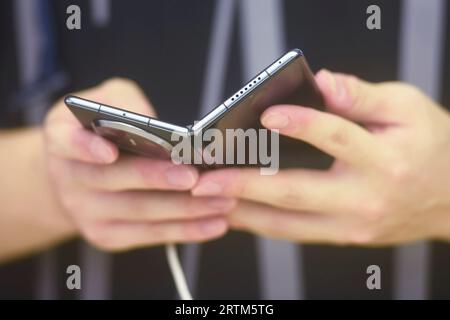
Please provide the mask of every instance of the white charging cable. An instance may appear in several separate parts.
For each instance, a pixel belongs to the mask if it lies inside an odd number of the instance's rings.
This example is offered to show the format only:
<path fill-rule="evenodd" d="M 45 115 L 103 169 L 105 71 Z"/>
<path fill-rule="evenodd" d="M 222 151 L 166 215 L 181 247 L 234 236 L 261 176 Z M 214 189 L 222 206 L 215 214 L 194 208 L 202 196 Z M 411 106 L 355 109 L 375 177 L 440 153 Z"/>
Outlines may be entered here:
<path fill-rule="evenodd" d="M 185 275 L 182 268 L 176 248 L 175 244 L 166 244 L 166 254 L 168 262 L 175 284 L 177 291 L 179 295 L 182 300 L 193 300 L 192 296 L 188 287 Z"/>

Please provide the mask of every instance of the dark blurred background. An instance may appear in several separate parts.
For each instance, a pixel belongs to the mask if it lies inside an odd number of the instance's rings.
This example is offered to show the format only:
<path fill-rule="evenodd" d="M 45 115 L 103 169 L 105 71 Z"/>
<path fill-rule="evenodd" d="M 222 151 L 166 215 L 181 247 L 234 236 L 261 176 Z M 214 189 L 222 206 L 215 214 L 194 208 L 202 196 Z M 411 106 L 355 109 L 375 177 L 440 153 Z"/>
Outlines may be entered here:
<path fill-rule="evenodd" d="M 387 0 L 382 1 L 350 0 L 245 0 L 239 1 L 111 0 L 59 1 L 41 0 L 5 0 L 0 2 L 0 125 L 5 128 L 39 124 L 48 109 L 57 98 L 65 94 L 95 85 L 108 78 L 117 76 L 131 78 L 141 86 L 154 105 L 161 119 L 181 125 L 191 123 L 249 79 L 254 69 L 262 68 L 288 49 L 301 47 L 314 71 L 324 68 L 354 74 L 371 81 L 403 80 L 415 83 L 445 106 L 450 106 L 450 56 L 448 19 L 450 10 L 445 1 Z M 450 246 L 440 243 L 422 243 L 400 248 L 369 249 L 312 245 L 302 246 L 280 241 L 264 240 L 242 233 L 230 232 L 225 238 L 199 246 L 188 246 L 182 251 L 196 297 L 205 299 L 228 298 L 243 299 L 274 298 L 363 298 L 367 299 L 420 298 L 450 298 Z M 98 252 L 80 240 L 75 240 L 41 254 L 0 265 L 0 298 L 41 299 L 59 299 L 97 298 L 129 299 L 176 298 L 175 292 L 162 247 L 157 247 L 110 255 Z M 80 291 L 66 289 L 66 267 L 71 264 L 81 264 L 84 288 Z M 373 263 L 382 268 L 382 289 L 370 291 L 366 287 L 366 268 Z M 68 30 L 66 26 L 66 7 L 77 4 L 82 11 L 81 30 Z M 381 9 L 381 30 L 368 30 L 366 26 L 366 7 L 376 3 Z M 425 41 L 431 41 L 426 32 L 417 32 L 409 21 L 417 13 L 425 14 L 421 19 L 412 19 L 419 31 L 431 24 L 443 32 L 431 49 Z"/>

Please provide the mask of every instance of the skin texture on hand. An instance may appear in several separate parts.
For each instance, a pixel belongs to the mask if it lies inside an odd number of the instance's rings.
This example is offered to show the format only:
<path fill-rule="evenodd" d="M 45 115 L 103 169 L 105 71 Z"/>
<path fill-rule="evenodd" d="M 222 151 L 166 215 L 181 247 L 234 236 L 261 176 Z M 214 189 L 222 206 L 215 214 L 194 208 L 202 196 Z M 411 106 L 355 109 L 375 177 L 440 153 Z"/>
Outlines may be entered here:
<path fill-rule="evenodd" d="M 30 129 L 17 129 L 0 131 L 0 148 L 3 154 L 0 158 L 0 263 L 9 260 L 28 254 L 39 251 L 73 237 L 76 233 L 75 228 L 69 219 L 64 214 L 51 188 L 46 169 L 43 134 L 41 128 L 32 128 Z"/>
<path fill-rule="evenodd" d="M 120 250 L 169 242 L 204 241 L 223 235 L 228 226 L 268 236 L 315 243 L 354 244 L 371 246 L 402 243 L 420 239 L 450 239 L 450 117 L 444 110 L 414 87 L 399 83 L 370 84 L 351 76 L 321 71 L 316 77 L 330 113 L 319 112 L 304 106 L 273 106 L 262 115 L 262 122 L 268 129 L 279 129 L 280 133 L 308 142 L 335 157 L 335 162 L 329 171 L 298 169 L 281 170 L 276 176 L 261 176 L 258 169 L 224 169 L 207 172 L 200 177 L 196 169 L 189 166 L 175 166 L 169 161 L 121 155 L 113 144 L 84 129 L 60 100 L 49 113 L 43 128 L 11 130 L 0 132 L 0 147 L 10 155 L 0 159 L 2 174 L 0 197 L 0 261 L 44 248 L 79 234 L 99 248 L 111 250 Z M 152 107 L 134 83 L 119 78 L 78 94 L 83 97 L 154 116 Z"/>
<path fill-rule="evenodd" d="M 221 236 L 227 231 L 228 223 L 224 216 L 238 203 L 235 199 L 219 197 L 194 198 L 189 191 L 197 182 L 199 175 L 197 169 L 191 166 L 174 164 L 170 161 L 121 154 L 115 145 L 83 128 L 61 99 L 48 113 L 43 128 L 7 130 L 0 131 L 0 147 L 8 152 L 8 156 L 0 158 L 1 179 L 0 184 L 0 262 L 41 250 L 77 235 L 81 235 L 98 248 L 108 250 L 121 250 L 166 243 L 206 241 Z M 85 98 L 122 107 L 139 113 L 155 116 L 153 108 L 137 85 L 130 80 L 120 79 L 111 79 L 94 88 L 76 94 Z"/>
<path fill-rule="evenodd" d="M 258 169 L 222 169 L 204 173 L 192 192 L 196 197 L 220 195 L 239 198 L 239 204 L 228 218 L 232 227 L 272 237 L 289 239 L 302 242 L 362 245 L 370 246 L 402 243 L 423 239 L 450 239 L 450 116 L 446 111 L 413 86 L 395 82 L 372 84 L 349 75 L 333 73 L 322 69 L 315 77 L 325 100 L 329 112 L 321 112 L 304 106 L 280 105 L 269 108 L 261 117 L 262 124 L 269 129 L 278 129 L 281 134 L 305 141 L 335 157 L 335 161 L 329 170 L 294 169 L 282 170 L 274 176 L 261 176 Z"/>
<path fill-rule="evenodd" d="M 121 250 L 166 243 L 204 241 L 223 235 L 227 229 L 227 220 L 223 217 L 236 205 L 236 200 L 223 198 L 218 196 L 203 198 L 192 197 L 189 192 L 198 180 L 198 172 L 194 167 L 185 165 L 175 165 L 169 160 L 161 160 L 121 154 L 115 145 L 90 131 L 84 129 L 74 116 L 60 101 L 48 114 L 44 128 L 46 138 L 48 171 L 56 194 L 67 215 L 82 235 L 95 246 L 107 250 Z M 129 80 L 115 79 L 104 82 L 99 86 L 77 94 L 84 98 L 120 107 L 150 116 L 155 116 L 153 108 L 137 85 Z"/>

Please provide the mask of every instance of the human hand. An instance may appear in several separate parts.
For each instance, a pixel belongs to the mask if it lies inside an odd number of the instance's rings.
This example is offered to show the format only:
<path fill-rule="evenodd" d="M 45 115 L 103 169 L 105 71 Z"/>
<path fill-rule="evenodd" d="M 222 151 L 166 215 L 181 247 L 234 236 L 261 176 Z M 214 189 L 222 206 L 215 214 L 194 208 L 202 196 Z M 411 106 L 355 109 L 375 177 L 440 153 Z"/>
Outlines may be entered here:
<path fill-rule="evenodd" d="M 116 145 L 83 128 L 61 100 L 52 109 L 46 117 L 44 132 L 47 155 L 47 167 L 55 191 L 63 207 L 83 236 L 94 245 L 102 249 L 111 250 L 121 250 L 136 247 L 171 242 L 203 241 L 223 235 L 227 228 L 227 223 L 223 216 L 235 205 L 235 200 L 218 197 L 194 198 L 187 191 L 198 181 L 198 172 L 194 167 L 186 165 L 175 165 L 169 160 L 158 160 L 129 155 L 120 155 Z M 133 111 L 154 117 L 154 110 L 138 87 L 132 81 L 121 79 L 114 79 L 78 94 L 84 98 L 118 106 L 131 106 Z"/>
<path fill-rule="evenodd" d="M 270 107 L 261 117 L 262 124 L 269 129 L 279 129 L 280 133 L 309 143 L 335 157 L 334 165 L 327 171 L 300 169 L 282 170 L 275 176 L 261 176 L 258 169 L 221 169 L 203 174 L 192 192 L 197 196 L 224 195 L 243 199 L 229 218 L 231 226 L 268 236 L 290 239 L 303 242 L 368 245 L 382 245 L 400 243 L 421 239 L 450 239 L 450 118 L 448 113 L 413 86 L 396 82 L 372 84 L 348 75 L 333 73 L 323 70 L 315 76 L 330 113 L 322 112 L 302 106 L 282 105 Z"/>

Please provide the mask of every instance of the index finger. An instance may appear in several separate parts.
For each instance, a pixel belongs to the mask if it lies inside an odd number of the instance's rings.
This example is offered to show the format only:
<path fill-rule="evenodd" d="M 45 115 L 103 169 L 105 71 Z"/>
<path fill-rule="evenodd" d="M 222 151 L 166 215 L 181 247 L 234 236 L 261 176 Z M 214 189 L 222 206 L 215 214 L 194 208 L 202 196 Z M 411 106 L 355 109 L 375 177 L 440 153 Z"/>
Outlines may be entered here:
<path fill-rule="evenodd" d="M 224 169 L 212 170 L 202 174 L 197 184 L 192 190 L 193 196 L 212 196 L 235 197 L 267 204 L 286 209 L 328 213 L 343 213 L 353 209 L 354 199 L 359 193 L 358 186 L 346 184 L 343 180 L 326 171 L 307 169 L 287 169 L 279 171 L 276 175 L 268 176 L 261 175 L 258 169 L 248 168 L 226 168 Z"/>
<path fill-rule="evenodd" d="M 270 129 L 278 129 L 281 134 L 297 139 L 302 140 L 316 147 L 338 159 L 350 164 L 360 167 L 367 167 L 371 168 L 387 161 L 389 149 L 378 140 L 369 132 L 357 124 L 333 114 L 295 105 L 280 105 L 271 107 L 262 114 L 261 121 L 264 126 Z"/>

